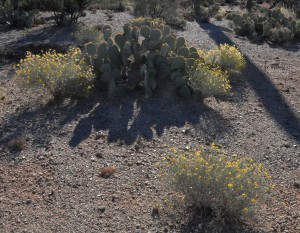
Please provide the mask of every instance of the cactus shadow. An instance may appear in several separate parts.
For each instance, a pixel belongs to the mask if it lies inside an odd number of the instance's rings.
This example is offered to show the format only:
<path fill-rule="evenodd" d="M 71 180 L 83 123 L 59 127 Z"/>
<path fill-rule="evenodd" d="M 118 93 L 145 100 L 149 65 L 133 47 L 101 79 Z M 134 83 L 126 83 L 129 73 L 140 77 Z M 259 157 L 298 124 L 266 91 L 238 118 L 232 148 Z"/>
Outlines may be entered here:
<path fill-rule="evenodd" d="M 85 100 L 65 99 L 67 100 L 56 101 L 50 101 L 46 104 L 40 107 L 35 108 L 27 106 L 22 107 L 17 112 L 5 117 L 5 121 L 1 122 L 0 127 L 0 160 L 5 158 L 8 159 L 13 159 L 18 157 L 19 153 L 12 153 L 9 149 L 9 141 L 16 139 L 22 139 L 27 143 L 35 146 L 47 149 L 51 140 L 56 136 L 64 136 L 67 134 L 65 126 L 80 118 L 80 116 L 86 114 L 91 111 L 95 104 L 94 102 Z"/>
<path fill-rule="evenodd" d="M 76 147 L 83 141 L 88 138 L 93 131 L 107 131 L 108 135 L 107 142 L 109 143 L 121 141 L 126 144 L 129 145 L 135 142 L 137 138 L 141 137 L 147 140 L 152 140 L 153 138 L 162 136 L 166 130 L 175 127 L 181 128 L 187 124 L 194 126 L 196 134 L 214 139 L 214 134 L 222 135 L 228 133 L 227 129 L 231 128 L 229 122 L 225 119 L 217 112 L 203 103 L 196 100 L 192 100 L 186 101 L 179 98 L 171 98 L 159 93 L 149 99 L 145 99 L 141 93 L 130 93 L 132 94 L 112 103 L 107 97 L 102 98 L 102 101 L 85 117 L 80 120 L 77 125 L 69 142 L 70 147 Z M 223 126 L 218 128 L 216 125 Z"/>
<path fill-rule="evenodd" d="M 299 143 L 300 143 L 300 120 L 281 94 L 280 92 L 272 82 L 268 76 L 259 68 L 254 63 L 249 56 L 245 56 L 247 64 L 247 68 L 244 70 L 243 75 L 246 79 L 251 88 L 255 91 L 256 94 L 259 98 L 264 107 L 270 115 L 285 132 L 291 137 Z M 226 36 L 222 30 L 217 25 L 211 24 L 199 24 L 200 27 L 207 32 L 211 39 L 215 41 L 216 44 L 226 43 L 230 45 L 234 45 L 238 47 L 230 38 Z"/>

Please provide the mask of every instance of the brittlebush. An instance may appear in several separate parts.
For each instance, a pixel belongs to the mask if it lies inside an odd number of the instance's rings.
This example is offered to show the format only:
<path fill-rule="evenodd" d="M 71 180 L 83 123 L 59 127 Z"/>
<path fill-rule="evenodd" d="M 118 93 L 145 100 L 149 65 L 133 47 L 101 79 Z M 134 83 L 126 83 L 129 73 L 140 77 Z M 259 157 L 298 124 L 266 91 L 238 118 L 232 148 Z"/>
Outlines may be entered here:
<path fill-rule="evenodd" d="M 205 62 L 211 65 L 220 67 L 221 69 L 225 70 L 230 73 L 235 72 L 239 72 L 243 70 L 245 68 L 246 64 L 245 59 L 243 55 L 235 46 L 231 46 L 227 44 L 220 44 L 219 48 L 211 50 L 205 55 L 204 56 Z"/>
<path fill-rule="evenodd" d="M 173 149 L 173 154 L 164 158 L 164 169 L 166 168 L 165 177 L 177 193 L 184 195 L 185 199 L 199 208 L 208 208 L 212 210 L 216 216 L 223 218 L 237 219 L 244 216 L 247 217 L 251 212 L 252 208 L 267 197 L 271 190 L 271 177 L 262 164 L 255 163 L 251 158 L 243 158 L 236 155 L 229 155 L 213 144 L 208 148 L 201 148 L 197 150 L 190 149 L 189 151 L 180 153 L 175 149 Z"/>
<path fill-rule="evenodd" d="M 94 79 L 93 71 L 91 66 L 87 65 L 79 48 L 72 48 L 65 54 L 57 53 L 55 50 L 51 50 L 40 55 L 35 55 L 30 52 L 27 52 L 26 58 L 21 60 L 19 64 L 16 67 L 16 74 L 23 82 L 29 86 L 36 86 L 47 90 L 56 98 L 61 98 L 75 96 L 87 96 L 93 87 Z"/>
<path fill-rule="evenodd" d="M 192 88 L 196 91 L 201 93 L 201 95 L 205 97 L 214 96 L 218 96 L 225 95 L 229 92 L 231 88 L 228 77 L 228 73 L 217 67 L 205 64 L 201 61 L 200 61 L 198 62 L 197 62 L 194 69 L 190 72 L 189 79 L 189 83 Z"/>

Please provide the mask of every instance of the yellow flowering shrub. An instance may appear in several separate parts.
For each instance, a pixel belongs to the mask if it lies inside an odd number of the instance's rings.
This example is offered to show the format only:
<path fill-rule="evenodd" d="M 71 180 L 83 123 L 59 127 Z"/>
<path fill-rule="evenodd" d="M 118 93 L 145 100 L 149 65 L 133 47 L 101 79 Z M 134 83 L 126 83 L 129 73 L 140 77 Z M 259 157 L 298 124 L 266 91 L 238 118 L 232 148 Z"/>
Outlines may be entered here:
<path fill-rule="evenodd" d="M 180 153 L 174 149 L 173 154 L 164 158 L 164 168 L 167 168 L 165 176 L 175 190 L 184 195 L 186 200 L 192 203 L 199 208 L 208 208 L 212 210 L 217 217 L 235 219 L 243 216 L 247 216 L 251 211 L 252 207 L 267 197 L 271 189 L 271 177 L 265 168 L 260 164 L 254 163 L 252 159 L 248 158 L 243 158 L 236 155 L 229 155 L 213 144 L 208 148 L 202 147 L 196 151 L 191 149 L 187 152 Z"/>
<path fill-rule="evenodd" d="M 87 96 L 93 87 L 94 77 L 92 67 L 86 64 L 82 53 L 79 48 L 72 48 L 65 54 L 57 53 L 55 50 L 51 50 L 40 55 L 35 55 L 29 52 L 27 52 L 26 58 L 21 60 L 19 64 L 16 67 L 16 75 L 23 80 L 22 81 L 29 86 L 37 86 L 46 89 L 56 98 L 60 98 L 74 96 Z"/>
<path fill-rule="evenodd" d="M 190 73 L 189 78 L 189 83 L 192 88 L 196 91 L 201 93 L 201 95 L 205 97 L 212 96 L 218 96 L 226 94 L 230 91 L 231 87 L 229 83 L 228 77 L 228 73 L 217 67 L 205 64 L 201 61 L 199 60 L 196 64 L 195 66 Z"/>
<path fill-rule="evenodd" d="M 205 56 L 205 62 L 214 66 L 216 66 L 220 67 L 224 70 L 228 71 L 229 72 L 236 72 L 241 71 L 245 68 L 246 64 L 245 59 L 243 55 L 235 46 L 231 46 L 227 44 L 222 44 L 216 49 L 210 50 Z"/>

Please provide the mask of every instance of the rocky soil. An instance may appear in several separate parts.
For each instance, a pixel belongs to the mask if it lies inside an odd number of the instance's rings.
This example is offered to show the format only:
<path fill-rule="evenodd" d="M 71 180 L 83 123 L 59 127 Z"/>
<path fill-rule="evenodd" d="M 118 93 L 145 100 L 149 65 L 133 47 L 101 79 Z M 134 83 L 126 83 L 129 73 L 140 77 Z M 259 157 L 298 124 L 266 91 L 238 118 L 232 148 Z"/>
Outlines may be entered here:
<path fill-rule="evenodd" d="M 246 70 L 234 80 L 233 95 L 226 99 L 207 98 L 203 102 L 196 98 L 186 101 L 168 92 L 157 93 L 151 99 L 144 99 L 142 91 L 137 91 L 121 99 L 109 100 L 106 93 L 95 92 L 88 100 L 75 100 L 53 101 L 49 95 L 33 89 L 23 89 L 18 83 L 13 72 L 13 65 L 27 50 L 53 47 L 64 50 L 67 45 L 76 44 L 72 35 L 72 28 L 56 28 L 50 19 L 47 24 L 26 30 L 18 30 L 1 26 L 0 43 L 3 47 L 0 68 L 0 81 L 5 89 L 6 95 L 0 106 L 0 232 L 141 232 L 284 232 L 295 233 L 300 232 L 300 99 L 300 46 L 295 42 L 280 46 L 265 43 L 257 45 L 245 39 L 234 36 L 226 21 L 214 21 L 209 24 L 199 25 L 195 22 L 188 22 L 186 30 L 174 32 L 185 37 L 189 43 L 205 50 L 216 47 L 220 43 L 234 44 L 245 54 L 248 64 Z M 224 225 L 222 230 L 218 231 L 216 227 L 197 216 L 184 212 L 184 207 L 179 205 L 172 209 L 163 200 L 169 200 L 172 194 L 158 176 L 159 171 L 156 165 L 168 152 L 169 147 L 194 147 L 212 142 L 221 145 L 231 152 L 252 157 L 256 162 L 262 162 L 272 173 L 276 187 L 272 202 L 258 207 L 254 217 L 244 225 Z M 105 23 L 111 24 L 116 31 L 121 30 L 121 25 L 133 17 L 126 13 L 116 14 L 113 21 L 107 21 L 103 12 L 97 11 L 95 15 L 90 13 L 84 18 L 80 19 L 80 23 L 90 26 Z M 102 168 L 109 165 L 116 171 L 110 176 L 101 174 Z"/>

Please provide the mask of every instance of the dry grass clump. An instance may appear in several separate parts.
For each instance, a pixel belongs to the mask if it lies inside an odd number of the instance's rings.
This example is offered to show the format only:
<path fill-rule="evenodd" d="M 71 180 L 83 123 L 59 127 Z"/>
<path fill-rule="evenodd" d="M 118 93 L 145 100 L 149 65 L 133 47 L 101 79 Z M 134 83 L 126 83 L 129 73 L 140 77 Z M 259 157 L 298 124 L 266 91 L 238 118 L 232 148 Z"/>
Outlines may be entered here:
<path fill-rule="evenodd" d="M 97 29 L 93 27 L 94 28 L 86 27 L 77 27 L 75 30 L 74 34 L 73 32 L 74 37 L 79 43 L 83 45 L 84 44 L 90 42 L 101 42 L 99 41 L 103 40 L 102 35 Z"/>
<path fill-rule="evenodd" d="M 0 104 L 4 101 L 6 97 L 5 89 L 0 83 Z"/>
<path fill-rule="evenodd" d="M 26 144 L 24 140 L 22 139 L 15 139 L 11 140 L 8 144 L 9 148 L 15 150 L 21 151 L 25 149 L 26 148 Z"/>
<path fill-rule="evenodd" d="M 92 67 L 86 64 L 84 56 L 79 48 L 71 48 L 68 53 L 64 54 L 58 53 L 55 51 L 51 50 L 40 55 L 35 55 L 28 51 L 26 58 L 21 60 L 19 64 L 16 67 L 17 76 L 23 81 L 25 85 L 40 87 L 47 90 L 52 95 L 56 98 L 61 98 L 75 96 L 84 96 L 88 95 L 93 87 L 94 76 Z"/>
<path fill-rule="evenodd" d="M 190 150 L 186 152 L 179 152 L 174 148 L 172 155 L 165 157 L 164 162 L 166 170 L 165 177 L 175 191 L 183 195 L 185 200 L 194 205 L 198 208 L 211 210 L 215 216 L 222 219 L 233 220 L 249 216 L 252 212 L 253 208 L 261 202 L 265 201 L 271 190 L 271 177 L 262 164 L 255 163 L 252 159 L 235 155 L 229 155 L 213 144 L 208 148 L 202 147 L 196 150 Z"/>

